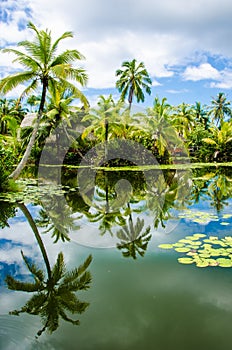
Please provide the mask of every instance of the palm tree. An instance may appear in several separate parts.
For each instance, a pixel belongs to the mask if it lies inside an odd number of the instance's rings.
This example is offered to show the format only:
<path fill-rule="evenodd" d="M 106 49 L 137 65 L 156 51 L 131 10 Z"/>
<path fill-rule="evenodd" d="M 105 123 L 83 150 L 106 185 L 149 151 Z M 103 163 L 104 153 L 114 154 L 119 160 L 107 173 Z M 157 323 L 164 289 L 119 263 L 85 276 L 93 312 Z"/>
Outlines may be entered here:
<path fill-rule="evenodd" d="M 224 121 L 225 115 L 230 117 L 232 116 L 232 112 L 230 106 L 230 101 L 227 101 L 227 99 L 224 93 L 220 92 L 215 99 L 214 97 L 213 100 L 211 102 L 212 105 L 209 112 L 209 115 L 212 115 L 213 119 L 219 127 L 219 129 L 222 125 Z"/>
<path fill-rule="evenodd" d="M 18 126 L 26 113 L 18 101 L 13 99 L 9 99 L 3 98 L 4 99 L 0 99 L 0 134 L 7 134 L 10 129 L 9 124 L 14 118 L 14 122 L 11 122 L 16 124 L 16 122 Z"/>
<path fill-rule="evenodd" d="M 11 311 L 10 314 L 17 315 L 25 312 L 34 315 L 39 315 L 41 316 L 44 327 L 36 333 L 39 337 L 46 329 L 51 333 L 57 329 L 59 325 L 59 317 L 66 321 L 79 326 L 79 320 L 74 320 L 66 315 L 66 311 L 73 313 L 83 313 L 89 304 L 78 299 L 75 292 L 79 290 L 87 290 L 91 281 L 91 275 L 87 269 L 90 264 L 92 259 L 91 255 L 87 258 L 83 264 L 67 273 L 64 261 L 63 252 L 59 252 L 55 265 L 51 268 L 45 247 L 43 243 L 35 223 L 30 213 L 24 204 L 18 203 L 19 208 L 23 211 L 34 233 L 42 254 L 46 268 L 46 273 L 36 265 L 27 257 L 21 252 L 22 257 L 28 269 L 34 278 L 34 282 L 23 282 L 16 279 L 9 275 L 6 278 L 6 282 L 9 289 L 13 290 L 29 292 L 37 292 L 26 303 L 20 310 Z"/>
<path fill-rule="evenodd" d="M 121 94 L 121 99 L 124 101 L 127 95 L 128 95 L 129 110 L 131 107 L 134 95 L 136 97 L 138 104 L 140 101 L 144 102 L 145 97 L 143 91 L 145 88 L 145 92 L 150 95 L 151 93 L 151 86 L 152 82 L 147 71 L 143 62 L 136 64 L 136 58 L 131 61 L 125 61 L 121 64 L 124 69 L 118 69 L 116 72 L 116 76 L 120 78 L 116 81 L 116 86 Z"/>
<path fill-rule="evenodd" d="M 153 147 L 157 149 L 159 156 L 164 156 L 167 152 L 170 156 L 176 147 L 180 147 L 181 141 L 177 134 L 175 128 L 171 125 L 170 118 L 171 118 L 170 113 L 171 110 L 166 98 L 163 98 L 161 102 L 157 96 L 154 101 L 153 107 L 147 109 L 147 113 L 144 117 L 145 124 L 143 126 L 143 130 L 149 134 L 151 139 L 153 143 Z"/>
<path fill-rule="evenodd" d="M 117 248 L 122 251 L 123 257 L 131 257 L 136 260 L 138 254 L 143 257 L 146 251 L 149 242 L 152 236 L 150 233 L 150 226 L 147 227 L 143 233 L 144 221 L 143 219 L 137 218 L 136 224 L 134 225 L 129 204 L 128 204 L 129 214 L 128 223 L 121 228 L 117 233 L 117 237 L 121 240 L 120 244 L 117 244 Z"/>
<path fill-rule="evenodd" d="M 190 134 L 193 129 L 194 125 L 194 114 L 192 109 L 190 105 L 183 103 L 181 104 L 175 108 L 175 113 L 173 116 L 173 124 L 176 129 L 180 135 L 187 139 L 189 134 Z"/>
<path fill-rule="evenodd" d="M 227 156 L 227 154 L 229 154 L 228 158 L 230 159 L 230 154 L 231 156 L 230 149 L 228 149 L 228 147 L 232 142 L 232 122 L 223 122 L 220 128 L 218 128 L 215 126 L 211 127 L 209 130 L 211 133 L 211 137 L 203 138 L 202 141 L 214 147 L 214 155 L 213 157 L 215 161 L 219 156 L 225 160 L 226 160 Z"/>
<path fill-rule="evenodd" d="M 37 96 L 33 94 L 34 95 L 30 95 L 27 99 L 27 103 L 30 107 L 30 111 L 31 113 L 33 112 L 37 112 L 37 110 L 39 106 L 41 98 L 40 96 Z"/>
<path fill-rule="evenodd" d="M 42 208 L 39 212 L 39 218 L 35 220 L 36 224 L 40 227 L 45 229 L 44 233 L 51 233 L 54 239 L 54 243 L 58 242 L 58 240 L 66 241 L 70 241 L 69 234 L 70 230 L 77 230 L 80 228 L 75 222 L 78 218 L 71 216 L 72 213 L 68 205 L 64 205 L 64 203 L 59 200 L 59 196 L 55 195 L 46 200 L 46 210 Z"/>
<path fill-rule="evenodd" d="M 78 50 L 67 50 L 57 55 L 56 54 L 59 42 L 64 39 L 73 37 L 72 32 L 65 32 L 52 44 L 51 31 L 38 30 L 35 25 L 30 22 L 27 26 L 36 33 L 34 41 L 23 41 L 18 43 L 18 46 L 22 46 L 27 53 L 14 49 L 4 49 L 3 52 L 9 52 L 16 55 L 15 61 L 21 64 L 26 70 L 7 76 L 0 81 L 0 92 L 6 93 L 10 91 L 20 84 L 28 83 L 29 84 L 24 91 L 21 98 L 36 90 L 40 86 L 42 86 L 42 93 L 37 117 L 33 132 L 24 154 L 20 162 L 15 170 L 10 176 L 14 179 L 18 177 L 21 171 L 25 166 L 30 154 L 35 141 L 40 122 L 44 109 L 47 90 L 49 85 L 59 82 L 66 86 L 70 86 L 73 90 L 80 91 L 68 80 L 71 79 L 79 83 L 83 86 L 87 83 L 87 76 L 84 70 L 80 68 L 74 68 L 72 63 L 76 61 L 84 58 Z"/>
<path fill-rule="evenodd" d="M 82 138 L 85 139 L 90 133 L 94 133 L 94 136 L 98 138 L 99 141 L 108 143 L 107 142 L 109 138 L 109 133 L 112 134 L 111 126 L 112 127 L 117 114 L 121 106 L 121 105 L 115 103 L 111 94 L 107 97 L 100 95 L 99 100 L 97 104 L 98 106 L 97 108 L 93 108 L 86 114 L 82 120 L 82 122 L 90 122 L 91 124 L 86 127 L 82 135 Z"/>
<path fill-rule="evenodd" d="M 194 106 L 193 107 L 193 112 L 195 117 L 195 121 L 201 125 L 203 125 L 206 131 L 207 128 L 208 130 L 209 119 L 209 115 L 208 117 L 207 113 L 205 109 L 205 106 L 202 106 L 200 102 L 196 102 Z"/>

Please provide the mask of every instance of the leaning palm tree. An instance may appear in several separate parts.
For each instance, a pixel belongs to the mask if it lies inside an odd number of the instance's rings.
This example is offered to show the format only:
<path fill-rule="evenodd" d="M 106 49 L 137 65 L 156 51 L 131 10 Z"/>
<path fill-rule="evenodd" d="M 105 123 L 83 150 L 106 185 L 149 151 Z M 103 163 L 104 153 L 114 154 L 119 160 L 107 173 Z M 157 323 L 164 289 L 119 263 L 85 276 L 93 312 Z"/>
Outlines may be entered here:
<path fill-rule="evenodd" d="M 66 86 L 70 86 L 74 91 L 80 91 L 68 80 L 71 79 L 79 83 L 83 86 L 87 83 L 87 76 L 84 69 L 80 68 L 74 68 L 72 63 L 84 58 L 80 52 L 76 50 L 67 50 L 57 55 L 57 51 L 59 42 L 64 39 L 73 37 L 72 32 L 64 32 L 53 44 L 50 31 L 38 30 L 35 25 L 30 22 L 27 26 L 36 33 L 33 41 L 26 40 L 18 43 L 18 46 L 23 47 L 24 51 L 20 51 L 15 49 L 4 49 L 1 51 L 13 53 L 16 57 L 15 61 L 21 64 L 26 69 L 17 73 L 7 76 L 0 81 L 0 92 L 7 93 L 16 87 L 21 84 L 28 83 L 28 85 L 22 93 L 21 98 L 36 90 L 42 86 L 42 91 L 40 103 L 36 121 L 33 132 L 24 154 L 20 162 L 15 170 L 9 177 L 17 178 L 24 167 L 29 157 L 35 141 L 40 122 L 44 109 L 46 98 L 47 89 L 50 84 L 56 84 L 58 81 Z M 83 104 L 87 101 L 83 100 Z"/>
<path fill-rule="evenodd" d="M 121 99 L 124 101 L 127 95 L 128 95 L 129 110 L 131 107 L 134 95 L 136 97 L 138 104 L 140 101 L 144 102 L 145 97 L 143 91 L 145 88 L 145 92 L 150 95 L 151 93 L 151 86 L 152 82 L 147 71 L 143 62 L 136 64 L 136 58 L 131 61 L 125 61 L 121 64 L 124 69 L 118 69 L 116 72 L 116 76 L 120 78 L 116 81 L 116 86 L 121 94 Z"/>
<path fill-rule="evenodd" d="M 51 333 L 57 329 L 59 325 L 59 318 L 60 318 L 75 325 L 79 325 L 79 320 L 74 320 L 66 314 L 67 311 L 73 314 L 84 312 L 86 308 L 89 304 L 79 300 L 75 293 L 76 291 L 88 289 L 91 281 L 91 277 L 90 273 L 87 269 L 92 259 L 91 255 L 87 258 L 83 264 L 67 273 L 64 261 L 63 252 L 59 252 L 55 265 L 51 268 L 45 247 L 39 233 L 35 223 L 30 213 L 24 204 L 18 203 L 19 208 L 23 211 L 33 231 L 41 251 L 46 267 L 46 272 L 37 266 L 21 251 L 22 257 L 28 269 L 32 275 L 34 280 L 33 282 L 23 282 L 16 279 L 9 275 L 6 278 L 6 282 L 9 289 L 18 291 L 22 291 L 30 293 L 37 292 L 26 303 L 21 309 L 12 311 L 9 313 L 17 316 L 21 313 L 28 313 L 32 315 L 38 315 L 42 318 L 43 328 L 36 333 L 39 337 L 46 329 Z"/>

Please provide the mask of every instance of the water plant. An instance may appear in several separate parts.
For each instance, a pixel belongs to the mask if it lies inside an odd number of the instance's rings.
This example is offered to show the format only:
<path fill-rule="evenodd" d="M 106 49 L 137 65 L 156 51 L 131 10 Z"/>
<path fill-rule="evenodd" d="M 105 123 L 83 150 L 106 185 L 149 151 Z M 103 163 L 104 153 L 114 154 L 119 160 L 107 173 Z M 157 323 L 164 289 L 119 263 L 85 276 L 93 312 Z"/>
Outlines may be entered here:
<path fill-rule="evenodd" d="M 204 234 L 200 233 L 196 233 L 186 237 L 173 244 L 160 244 L 158 248 L 165 249 L 173 249 L 179 253 L 183 253 L 183 256 L 178 258 L 178 262 L 182 264 L 194 264 L 198 267 L 210 267 L 217 266 L 225 268 L 232 267 L 232 236 L 225 236 L 224 238 L 220 238 L 217 236 L 210 236 L 208 237 Z"/>

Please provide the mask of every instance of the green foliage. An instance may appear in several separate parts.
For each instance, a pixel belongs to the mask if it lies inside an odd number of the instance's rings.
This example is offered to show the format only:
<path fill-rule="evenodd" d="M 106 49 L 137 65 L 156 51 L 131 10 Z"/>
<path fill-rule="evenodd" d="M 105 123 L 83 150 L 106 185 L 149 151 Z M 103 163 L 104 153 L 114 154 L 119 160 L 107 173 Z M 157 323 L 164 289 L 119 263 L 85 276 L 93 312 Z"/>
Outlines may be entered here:
<path fill-rule="evenodd" d="M 9 203 L 4 201 L 0 201 L 0 228 L 9 227 L 8 220 L 10 218 L 15 216 L 16 212 L 16 210 L 14 204 Z"/>

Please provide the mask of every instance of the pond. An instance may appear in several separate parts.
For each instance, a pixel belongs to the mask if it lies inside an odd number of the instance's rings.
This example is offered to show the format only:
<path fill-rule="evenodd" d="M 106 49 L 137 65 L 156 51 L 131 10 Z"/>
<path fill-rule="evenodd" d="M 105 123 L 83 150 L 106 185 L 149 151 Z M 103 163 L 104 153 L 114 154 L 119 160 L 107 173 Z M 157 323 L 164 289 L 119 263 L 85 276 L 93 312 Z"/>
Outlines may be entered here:
<path fill-rule="evenodd" d="M 155 349 L 159 350 L 176 349 L 228 349 L 232 341 L 231 323 L 232 319 L 232 211 L 232 167 L 176 167 L 169 169 L 160 168 L 123 170 L 101 169 L 62 169 L 61 183 L 32 180 L 19 180 L 20 192 L 2 195 L 0 205 L 0 250 L 0 349 L 79 349 L 83 350 L 101 349 Z"/>

